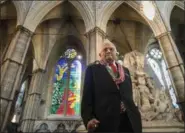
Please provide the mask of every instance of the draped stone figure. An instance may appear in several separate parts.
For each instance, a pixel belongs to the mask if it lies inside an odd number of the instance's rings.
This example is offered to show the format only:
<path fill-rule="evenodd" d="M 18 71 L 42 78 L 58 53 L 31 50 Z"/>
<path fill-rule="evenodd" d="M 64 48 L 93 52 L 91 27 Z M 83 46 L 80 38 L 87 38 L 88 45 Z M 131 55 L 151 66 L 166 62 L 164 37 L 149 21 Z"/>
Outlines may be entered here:
<path fill-rule="evenodd" d="M 154 121 L 158 120 L 165 121 L 177 121 L 182 122 L 182 118 L 180 114 L 179 109 L 175 109 L 172 105 L 172 101 L 168 92 L 169 90 L 166 88 L 155 88 L 153 78 L 149 76 L 145 71 L 144 73 L 144 55 L 135 50 L 129 53 L 128 53 L 124 56 L 123 65 L 124 66 L 128 68 L 131 74 L 133 89 L 133 96 L 135 104 L 137 105 L 141 113 L 142 119 L 144 121 Z"/>

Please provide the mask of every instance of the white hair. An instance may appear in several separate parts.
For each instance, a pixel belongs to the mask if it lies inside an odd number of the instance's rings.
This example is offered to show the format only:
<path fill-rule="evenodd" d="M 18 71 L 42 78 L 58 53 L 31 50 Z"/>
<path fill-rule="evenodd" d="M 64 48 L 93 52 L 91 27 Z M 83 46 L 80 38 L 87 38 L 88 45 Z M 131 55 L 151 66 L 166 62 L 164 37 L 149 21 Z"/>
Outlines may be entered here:
<path fill-rule="evenodd" d="M 105 39 L 102 46 L 107 45 L 105 44 L 109 44 L 112 45 L 115 49 L 116 53 L 117 51 L 116 46 L 114 45 L 115 44 L 110 41 L 111 40 Z"/>

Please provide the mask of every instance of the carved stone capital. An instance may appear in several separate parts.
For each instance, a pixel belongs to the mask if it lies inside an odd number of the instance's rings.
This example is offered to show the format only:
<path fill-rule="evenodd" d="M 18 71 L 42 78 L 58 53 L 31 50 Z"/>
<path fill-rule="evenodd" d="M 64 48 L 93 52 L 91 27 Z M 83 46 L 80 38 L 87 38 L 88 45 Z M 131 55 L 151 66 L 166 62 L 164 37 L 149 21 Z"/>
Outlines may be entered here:
<path fill-rule="evenodd" d="M 103 37 L 105 38 L 106 37 L 106 33 L 101 29 L 98 27 L 94 27 L 94 28 L 89 31 L 90 32 L 85 33 L 86 38 L 87 37 L 94 33 L 98 33 L 99 34 Z"/>
<path fill-rule="evenodd" d="M 20 31 L 19 30 L 25 33 L 29 36 L 31 37 L 35 34 L 33 32 L 26 28 L 21 25 L 18 25 L 16 29 L 16 31 Z"/>
<path fill-rule="evenodd" d="M 39 68 L 35 69 L 32 73 L 33 74 L 35 74 L 39 72 L 44 73 L 46 72 L 46 70 L 41 68 Z"/>

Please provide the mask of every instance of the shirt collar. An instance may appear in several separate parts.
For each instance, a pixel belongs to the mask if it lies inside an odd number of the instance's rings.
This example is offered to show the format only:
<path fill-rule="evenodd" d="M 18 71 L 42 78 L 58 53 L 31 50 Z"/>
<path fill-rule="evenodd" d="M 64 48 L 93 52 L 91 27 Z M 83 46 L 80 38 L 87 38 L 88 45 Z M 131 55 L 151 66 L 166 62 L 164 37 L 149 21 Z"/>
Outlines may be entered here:
<path fill-rule="evenodd" d="M 105 66 L 109 65 L 106 61 L 102 60 L 100 60 L 100 64 L 105 65 Z M 116 67 L 116 61 L 113 61 L 113 63 Z"/>

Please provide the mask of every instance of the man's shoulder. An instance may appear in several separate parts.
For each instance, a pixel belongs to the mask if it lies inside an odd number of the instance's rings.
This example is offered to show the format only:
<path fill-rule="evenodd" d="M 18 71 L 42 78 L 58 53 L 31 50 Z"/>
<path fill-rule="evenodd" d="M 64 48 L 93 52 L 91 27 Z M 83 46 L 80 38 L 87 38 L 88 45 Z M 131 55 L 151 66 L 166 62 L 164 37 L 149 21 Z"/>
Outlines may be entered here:
<path fill-rule="evenodd" d="M 123 65 L 123 69 L 124 69 L 126 73 L 130 73 L 128 68 L 124 66 Z"/>
<path fill-rule="evenodd" d="M 99 65 L 101 65 L 100 61 L 97 60 L 95 61 L 94 62 L 89 64 L 87 67 L 91 67 Z"/>

